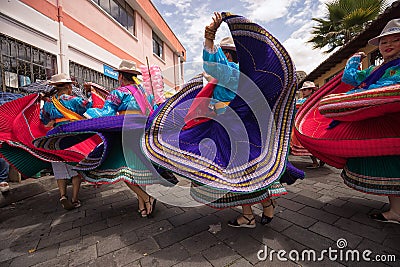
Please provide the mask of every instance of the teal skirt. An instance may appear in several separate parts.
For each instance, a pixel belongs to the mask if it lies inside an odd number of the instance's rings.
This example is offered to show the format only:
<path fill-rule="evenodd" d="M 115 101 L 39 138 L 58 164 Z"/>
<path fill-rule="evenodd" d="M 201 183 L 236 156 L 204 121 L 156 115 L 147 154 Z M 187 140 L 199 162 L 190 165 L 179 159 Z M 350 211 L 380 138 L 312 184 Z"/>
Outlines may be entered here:
<path fill-rule="evenodd" d="M 381 156 L 379 157 L 352 158 L 347 161 L 341 175 L 346 185 L 362 192 L 379 195 L 394 196 L 400 196 L 400 156 Z"/>

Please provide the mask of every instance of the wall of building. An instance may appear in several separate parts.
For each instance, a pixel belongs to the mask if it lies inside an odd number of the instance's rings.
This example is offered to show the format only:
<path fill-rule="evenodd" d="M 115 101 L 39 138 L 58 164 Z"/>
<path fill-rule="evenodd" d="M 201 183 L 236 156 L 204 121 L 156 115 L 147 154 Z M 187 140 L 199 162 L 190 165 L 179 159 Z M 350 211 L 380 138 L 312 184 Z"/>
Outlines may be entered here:
<path fill-rule="evenodd" d="M 148 59 L 150 65 L 157 64 L 162 70 L 173 68 L 178 72 L 178 55 L 186 51 L 149 0 L 127 1 L 135 10 L 135 35 L 129 32 L 95 3 L 89 0 L 11 0 L 4 1 L 0 12 L 1 32 L 9 36 L 47 51 L 57 56 L 58 72 L 68 72 L 68 65 L 70 60 L 102 73 L 104 64 L 111 67 L 117 67 L 122 59 L 134 60 L 138 66 L 146 64 Z M 163 49 L 165 55 L 161 59 L 152 52 L 152 35 L 153 29 L 164 42 Z M 182 77 L 167 74 L 164 78 L 167 85 L 173 87 L 182 82 Z"/>
<path fill-rule="evenodd" d="M 346 63 L 348 59 L 344 59 L 338 64 L 333 68 L 326 72 L 315 80 L 314 81 L 315 84 L 319 87 L 323 86 L 327 81 L 327 80 L 341 71 L 345 69 Z M 370 66 L 369 59 L 369 55 L 377 49 L 377 47 L 375 46 L 368 45 L 365 47 L 360 48 L 357 52 L 363 52 L 368 56 L 362 60 L 362 69 L 368 68 Z"/>

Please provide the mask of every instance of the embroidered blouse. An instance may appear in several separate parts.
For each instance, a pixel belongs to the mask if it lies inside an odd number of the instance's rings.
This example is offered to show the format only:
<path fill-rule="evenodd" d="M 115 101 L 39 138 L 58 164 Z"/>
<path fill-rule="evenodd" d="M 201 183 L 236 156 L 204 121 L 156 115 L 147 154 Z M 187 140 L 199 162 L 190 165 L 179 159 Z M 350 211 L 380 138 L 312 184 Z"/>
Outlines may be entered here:
<path fill-rule="evenodd" d="M 78 114 L 83 116 L 87 109 L 92 106 L 92 102 L 85 100 L 81 97 L 64 94 L 60 96 L 55 96 L 64 107 Z M 64 118 L 63 114 L 55 107 L 51 100 L 47 100 L 44 104 L 40 112 L 40 118 L 43 124 L 48 124 L 52 120 Z"/>
<path fill-rule="evenodd" d="M 103 108 L 91 108 L 87 110 L 84 116 L 88 118 L 93 118 L 107 116 L 112 116 L 117 115 L 117 112 L 125 111 L 130 110 L 141 110 L 139 105 L 135 98 L 132 94 L 130 90 L 125 87 L 120 87 L 115 89 L 110 92 L 105 101 Z M 147 101 L 151 104 L 153 100 L 153 95 L 147 97 Z M 145 96 L 144 90 L 141 86 L 138 86 L 138 88 Z"/>
<path fill-rule="evenodd" d="M 218 80 L 218 85 L 214 89 L 213 94 L 213 98 L 210 104 L 214 104 L 219 101 L 228 102 L 232 100 L 236 95 L 237 90 L 239 81 L 239 75 L 240 73 L 238 64 L 233 62 L 229 62 L 226 57 L 222 50 L 219 46 L 215 46 L 213 50 L 211 51 L 205 48 L 203 50 L 203 68 L 205 72 Z"/>
<path fill-rule="evenodd" d="M 375 66 L 370 66 L 369 68 L 362 70 L 358 69 L 360 65 L 361 61 L 361 57 L 357 55 L 350 57 L 347 63 L 343 73 L 342 80 L 343 82 L 354 86 L 358 86 L 372 73 L 374 69 L 379 68 Z M 355 89 L 348 92 L 350 93 L 359 92 L 364 90 L 378 88 L 391 85 L 398 84 L 400 83 L 400 65 L 396 65 L 388 68 L 383 75 L 376 83 L 372 84 L 367 88 Z"/>

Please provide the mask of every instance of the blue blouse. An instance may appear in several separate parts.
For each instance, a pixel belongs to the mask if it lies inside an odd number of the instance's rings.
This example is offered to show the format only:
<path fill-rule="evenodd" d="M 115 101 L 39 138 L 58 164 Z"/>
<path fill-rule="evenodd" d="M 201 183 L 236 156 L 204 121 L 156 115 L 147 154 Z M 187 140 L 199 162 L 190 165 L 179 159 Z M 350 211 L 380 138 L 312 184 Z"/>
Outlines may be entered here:
<path fill-rule="evenodd" d="M 218 84 L 214 89 L 211 104 L 214 104 L 219 101 L 228 102 L 232 100 L 236 95 L 237 90 L 239 81 L 239 75 L 240 73 L 238 64 L 233 62 L 228 61 L 225 55 L 220 47 L 216 46 L 212 52 L 204 48 L 203 51 L 203 67 L 205 72 L 218 80 Z"/>
<path fill-rule="evenodd" d="M 342 80 L 343 82 L 351 85 L 356 86 L 360 85 L 372 72 L 377 66 L 371 66 L 363 71 L 358 69 L 360 65 L 361 61 L 360 56 L 352 56 L 347 62 L 343 73 Z M 376 83 L 372 84 L 367 88 L 355 89 L 348 92 L 351 93 L 367 90 L 365 89 L 371 89 L 378 88 L 391 85 L 398 84 L 400 83 L 400 66 L 398 65 L 387 69 L 384 74 Z"/>
<path fill-rule="evenodd" d="M 63 94 L 57 98 L 63 106 L 72 111 L 78 114 L 83 116 L 87 109 L 91 107 L 92 103 L 80 97 Z M 40 112 L 40 119 L 44 124 L 48 124 L 52 120 L 64 118 L 63 114 L 55 107 L 51 100 L 47 100 L 44 104 Z"/>
<path fill-rule="evenodd" d="M 117 112 L 129 110 L 141 110 L 136 100 L 132 94 L 130 90 L 124 87 L 120 87 L 111 91 L 107 97 L 104 104 L 103 108 L 91 108 L 86 111 L 85 117 L 90 118 L 94 118 L 108 116 L 112 116 L 117 115 Z M 152 96 L 147 96 L 147 100 L 152 103 L 154 97 Z M 141 90 L 144 94 L 144 89 L 140 86 L 137 87 Z M 156 107 L 156 105 L 153 106 Z"/>

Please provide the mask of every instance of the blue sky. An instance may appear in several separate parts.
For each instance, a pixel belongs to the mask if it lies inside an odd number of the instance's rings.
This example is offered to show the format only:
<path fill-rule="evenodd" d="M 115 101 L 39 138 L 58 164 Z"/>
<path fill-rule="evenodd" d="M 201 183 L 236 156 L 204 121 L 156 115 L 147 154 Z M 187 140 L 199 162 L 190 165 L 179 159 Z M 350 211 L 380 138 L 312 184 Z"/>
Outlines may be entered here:
<path fill-rule="evenodd" d="M 313 50 L 311 44 L 305 43 L 311 36 L 311 31 L 314 24 L 311 18 L 316 17 L 320 18 L 325 17 L 326 11 L 325 3 L 333 0 L 154 0 L 152 1 L 165 20 L 187 50 L 187 62 L 201 62 L 201 54 L 203 43 L 204 27 L 210 23 L 212 15 L 214 11 L 222 12 L 225 11 L 244 16 L 253 21 L 261 25 L 277 38 L 284 46 L 288 51 L 294 61 L 297 70 L 303 70 L 308 74 L 329 56 L 320 50 Z M 216 41 L 220 40 L 228 34 L 228 29 L 224 22 L 216 36 Z M 389 4 L 396 0 L 389 0 Z"/>

